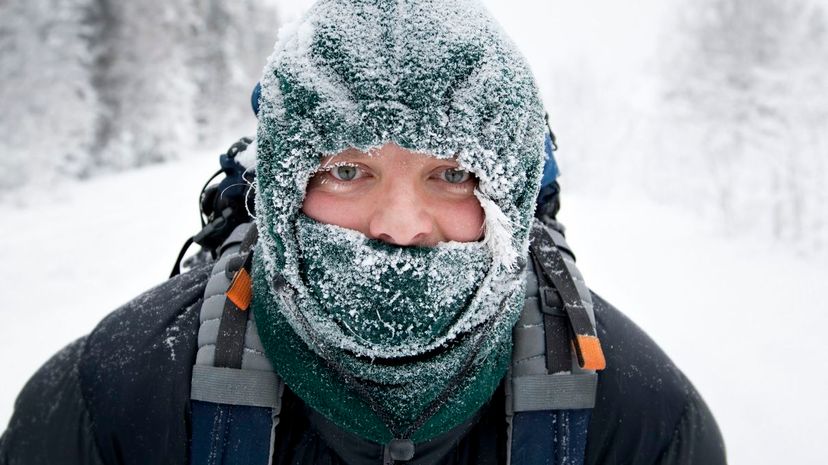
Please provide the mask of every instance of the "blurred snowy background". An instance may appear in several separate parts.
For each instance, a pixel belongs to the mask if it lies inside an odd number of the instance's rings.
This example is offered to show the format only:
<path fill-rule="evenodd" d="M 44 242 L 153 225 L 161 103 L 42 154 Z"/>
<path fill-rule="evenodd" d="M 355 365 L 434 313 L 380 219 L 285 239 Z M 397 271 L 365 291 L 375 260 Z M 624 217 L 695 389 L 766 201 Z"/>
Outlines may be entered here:
<path fill-rule="evenodd" d="M 693 380 L 720 421 L 732 464 L 811 463 L 821 455 L 828 404 L 828 344 L 820 333 L 828 324 L 824 292 L 828 278 L 828 8 L 826 0 L 642 0 L 634 4 L 597 0 L 575 2 L 484 0 L 532 64 L 559 140 L 564 195 L 562 217 L 589 284 L 643 326 Z M 307 0 L 151 0 L 131 3 L 106 0 L 3 0 L 0 4 L 0 291 L 5 304 L 0 312 L 0 424 L 6 424 L 17 392 L 38 366 L 62 346 L 91 329 L 111 309 L 166 277 L 181 243 L 199 228 L 196 203 L 201 185 L 217 167 L 218 154 L 242 135 L 252 135 L 256 127 L 248 97 L 270 52 L 279 24 L 297 17 L 311 2 Z"/>

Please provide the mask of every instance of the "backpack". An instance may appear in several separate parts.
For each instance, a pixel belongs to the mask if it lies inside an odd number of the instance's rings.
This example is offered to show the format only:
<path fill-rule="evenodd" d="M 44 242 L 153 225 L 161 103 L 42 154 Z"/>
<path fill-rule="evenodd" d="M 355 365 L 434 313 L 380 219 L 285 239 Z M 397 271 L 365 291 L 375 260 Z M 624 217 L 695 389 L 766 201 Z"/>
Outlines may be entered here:
<path fill-rule="evenodd" d="M 179 253 L 169 277 L 173 277 L 181 273 L 182 260 L 191 245 L 195 243 L 201 246 L 201 250 L 183 265 L 189 268 L 208 261 L 217 259 L 221 247 L 239 225 L 252 221 L 252 213 L 255 209 L 251 186 L 254 179 L 254 173 L 239 162 L 236 157 L 253 143 L 253 139 L 249 137 L 242 137 L 229 148 L 226 153 L 220 155 L 219 160 L 221 168 L 212 175 L 203 186 L 199 198 L 201 230 L 186 240 Z M 218 184 L 209 184 L 222 173 L 225 177 Z"/>

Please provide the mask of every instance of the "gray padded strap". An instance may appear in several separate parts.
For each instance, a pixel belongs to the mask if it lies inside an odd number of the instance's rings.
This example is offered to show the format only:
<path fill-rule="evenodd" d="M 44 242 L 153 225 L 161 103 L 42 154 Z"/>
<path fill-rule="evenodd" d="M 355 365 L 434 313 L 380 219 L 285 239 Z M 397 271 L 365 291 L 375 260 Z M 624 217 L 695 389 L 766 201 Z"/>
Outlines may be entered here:
<path fill-rule="evenodd" d="M 571 259 L 572 261 L 576 260 L 574 254 L 565 237 L 562 233 L 555 229 L 550 227 L 551 228 L 547 228 L 556 246 L 564 251 L 568 256 L 567 258 Z"/>
<path fill-rule="evenodd" d="M 542 313 L 540 308 L 538 272 L 531 261 L 526 274 L 526 296 L 523 310 L 513 330 L 513 350 L 509 381 L 506 386 L 507 398 L 507 413 L 526 411 L 590 408 L 594 406 L 597 382 L 597 376 L 593 371 L 580 369 L 576 356 L 572 353 L 571 373 L 550 375 L 547 370 L 545 356 L 545 336 Z M 566 265 L 576 282 L 580 293 L 582 289 L 588 296 L 588 290 L 574 263 L 567 254 L 563 254 Z M 593 318 L 591 300 L 584 303 L 591 319 Z"/>
<path fill-rule="evenodd" d="M 230 284 L 233 274 L 229 272 L 230 262 L 241 255 L 240 246 L 249 229 L 249 224 L 239 225 L 222 247 L 222 254 L 215 264 L 207 284 L 200 313 L 200 325 L 198 335 L 198 348 L 193 375 L 192 391 L 193 399 L 230 404 L 248 405 L 245 400 L 250 396 L 245 390 L 239 390 L 241 402 L 237 400 L 233 391 L 236 385 L 256 382 L 260 378 L 266 379 L 266 386 L 273 386 L 272 378 L 277 379 L 272 366 L 265 354 L 256 327 L 254 315 L 251 311 L 244 332 L 244 344 L 241 362 L 241 368 L 229 371 L 225 368 L 216 369 L 216 350 L 221 318 L 226 300 L 225 293 Z M 236 381 L 228 383 L 226 373 L 234 373 Z M 195 395 L 209 397 L 204 399 L 197 399 Z M 225 384 L 231 388 L 222 388 Z M 267 395 L 276 395 L 274 391 Z"/>
<path fill-rule="evenodd" d="M 224 294 L 230 285 L 233 274 L 227 272 L 231 261 L 242 256 L 239 252 L 241 244 L 249 228 L 250 224 L 243 224 L 236 228 L 229 238 L 222 246 L 222 254 L 215 264 L 208 281 L 200 314 L 200 325 L 198 337 L 198 350 L 196 358 L 196 365 L 215 365 L 215 351 L 221 317 L 223 313 L 226 298 Z M 251 311 L 247 324 L 244 340 L 244 350 L 242 356 L 241 368 L 254 370 L 273 371 L 272 365 L 265 355 L 255 325 L 255 316 Z"/>
<path fill-rule="evenodd" d="M 527 267 L 526 280 L 526 295 L 523 309 L 519 318 L 513 329 L 512 376 L 517 377 L 528 375 L 548 374 L 545 358 L 545 337 L 543 323 L 543 315 L 540 308 L 539 295 L 539 286 L 537 272 L 532 261 Z M 577 374 L 591 371 L 580 369 L 576 357 L 573 353 L 571 371 Z M 572 263 L 573 276 L 576 280 L 576 284 L 581 275 Z M 590 318 L 594 318 L 591 302 L 586 305 Z"/>
<path fill-rule="evenodd" d="M 281 397 L 284 385 L 280 378 L 273 372 L 194 365 L 192 376 L 191 399 L 200 401 L 224 404 L 274 408 L 274 413 L 278 413 L 281 406 Z"/>
<path fill-rule="evenodd" d="M 221 246 L 219 250 L 219 255 L 224 256 L 226 249 L 232 246 L 240 246 L 244 239 L 250 227 L 251 227 L 251 223 L 244 223 L 235 228 L 230 235 L 224 242 Z"/>
<path fill-rule="evenodd" d="M 581 374 L 551 375 L 535 375 L 512 378 L 512 399 L 514 412 L 577 409 L 594 408 L 597 387 L 597 373 L 585 373 Z"/>

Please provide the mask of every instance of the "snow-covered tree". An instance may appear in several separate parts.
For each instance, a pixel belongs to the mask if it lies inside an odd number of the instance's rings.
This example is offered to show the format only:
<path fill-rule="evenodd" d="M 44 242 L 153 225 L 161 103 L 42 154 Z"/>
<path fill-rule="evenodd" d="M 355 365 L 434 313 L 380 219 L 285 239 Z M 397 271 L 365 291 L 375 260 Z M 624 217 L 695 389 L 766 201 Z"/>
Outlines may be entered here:
<path fill-rule="evenodd" d="M 278 18 L 274 7 L 260 1 L 242 0 L 227 2 L 216 0 L 194 0 L 195 13 L 198 20 L 195 26 L 196 35 L 190 58 L 194 82 L 199 96 L 211 96 L 207 99 L 199 98 L 194 110 L 200 129 L 199 140 L 215 143 L 216 128 L 237 128 L 240 124 L 240 116 L 247 117 L 249 113 L 249 101 L 239 97 L 249 95 L 258 79 L 273 45 Z"/>
<path fill-rule="evenodd" d="M 0 7 L 0 119 L 0 167 L 0 189 L 7 188 L 38 178 L 48 181 L 54 175 L 80 176 L 85 173 L 81 162 L 94 145 L 99 100 L 90 82 L 94 57 L 89 47 L 92 31 L 87 19 L 89 0 L 30 0 L 1 2 Z"/>
<path fill-rule="evenodd" d="M 109 0 L 98 0 L 102 11 L 106 11 L 101 28 L 100 55 L 96 72 L 96 88 L 105 104 L 99 148 L 95 156 L 96 163 L 115 168 L 123 168 L 155 162 L 173 157 L 180 148 L 190 146 L 194 140 L 195 128 L 193 109 L 195 89 L 189 76 L 186 62 L 193 20 L 185 3 L 154 0 L 138 2 L 120 2 Z"/>
<path fill-rule="evenodd" d="M 666 66 L 666 102 L 677 124 L 674 139 L 681 143 L 666 146 L 667 156 L 682 162 L 678 169 L 688 180 L 678 188 L 690 186 L 692 201 L 717 206 L 723 223 L 729 230 L 762 228 L 777 238 L 794 243 L 813 242 L 826 236 L 824 224 L 828 211 L 824 207 L 826 199 L 825 133 L 828 129 L 828 96 L 825 75 L 828 70 L 828 44 L 824 10 L 809 0 L 703 0 L 680 7 L 680 38 L 672 44 Z"/>
<path fill-rule="evenodd" d="M 198 141 L 222 146 L 252 131 L 249 97 L 274 42 L 279 25 L 273 0 L 242 0 L 231 2 L 212 0 L 148 0 L 140 2 L 122 2 L 114 0 L 6 0 L 0 3 L 0 124 L 0 190 L 7 190 L 34 180 L 47 180 L 57 177 L 84 177 L 103 171 L 126 169 L 172 158 L 191 149 Z"/>

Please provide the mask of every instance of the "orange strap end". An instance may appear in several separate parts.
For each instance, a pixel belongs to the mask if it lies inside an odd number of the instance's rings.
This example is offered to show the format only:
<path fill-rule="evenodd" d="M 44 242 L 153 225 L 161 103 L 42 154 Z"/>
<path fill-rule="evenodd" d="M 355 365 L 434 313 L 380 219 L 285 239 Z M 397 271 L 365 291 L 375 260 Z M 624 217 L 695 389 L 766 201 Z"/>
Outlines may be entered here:
<path fill-rule="evenodd" d="M 599 371 L 605 369 L 606 363 L 602 348 L 599 340 L 596 336 L 582 335 L 577 335 L 577 343 L 581 353 L 582 359 L 582 369 Z"/>
<path fill-rule="evenodd" d="M 229 288 L 226 293 L 226 297 L 234 303 L 240 310 L 245 311 L 248 309 L 252 299 L 252 281 L 250 276 L 246 269 L 242 268 L 236 274 Z"/>

